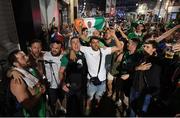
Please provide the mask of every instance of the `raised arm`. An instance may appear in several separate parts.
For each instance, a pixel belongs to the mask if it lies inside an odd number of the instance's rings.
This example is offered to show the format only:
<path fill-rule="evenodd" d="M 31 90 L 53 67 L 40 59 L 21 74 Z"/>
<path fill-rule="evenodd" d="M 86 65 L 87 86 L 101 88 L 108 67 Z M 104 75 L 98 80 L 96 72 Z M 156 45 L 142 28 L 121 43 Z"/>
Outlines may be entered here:
<path fill-rule="evenodd" d="M 112 47 L 111 51 L 112 53 L 118 51 L 118 50 L 122 50 L 124 46 L 124 44 L 121 40 L 120 42 L 115 33 L 115 32 L 114 28 L 113 30 L 111 29 L 110 31 L 111 35 L 114 39 L 116 44 L 116 46 Z"/>
<path fill-rule="evenodd" d="M 119 25 L 118 30 L 121 34 L 123 38 L 125 38 L 128 42 L 128 38 L 127 35 L 123 32 L 121 27 Z"/>
<path fill-rule="evenodd" d="M 157 38 L 155 39 L 158 43 L 159 42 L 169 36 L 175 31 L 180 28 L 180 25 L 176 25 L 175 27 L 167 31 Z"/>

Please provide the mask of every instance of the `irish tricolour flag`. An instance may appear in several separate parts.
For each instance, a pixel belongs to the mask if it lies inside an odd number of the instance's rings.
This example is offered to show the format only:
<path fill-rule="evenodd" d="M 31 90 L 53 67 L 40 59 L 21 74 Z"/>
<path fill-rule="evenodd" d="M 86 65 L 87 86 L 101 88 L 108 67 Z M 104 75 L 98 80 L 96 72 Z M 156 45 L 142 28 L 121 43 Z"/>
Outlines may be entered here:
<path fill-rule="evenodd" d="M 74 24 L 76 28 L 78 31 L 79 32 L 81 28 L 87 27 L 88 29 L 88 22 L 91 22 L 91 26 L 97 29 L 98 30 L 102 30 L 105 24 L 105 18 L 103 17 L 93 17 L 91 18 L 79 18 L 74 21 Z"/>

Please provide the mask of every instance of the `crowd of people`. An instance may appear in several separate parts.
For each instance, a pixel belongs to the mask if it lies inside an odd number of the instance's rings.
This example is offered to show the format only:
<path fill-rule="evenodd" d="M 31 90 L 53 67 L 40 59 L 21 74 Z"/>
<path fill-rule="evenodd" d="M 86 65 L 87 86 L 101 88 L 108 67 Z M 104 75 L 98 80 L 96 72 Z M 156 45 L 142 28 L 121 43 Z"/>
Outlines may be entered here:
<path fill-rule="evenodd" d="M 41 50 L 45 48 L 43 42 L 38 39 L 35 39 L 31 41 L 28 54 L 26 54 L 20 50 L 16 50 L 10 53 L 8 59 L 11 67 L 7 70 L 7 75 L 10 80 L 9 84 L 11 92 L 15 99 L 16 105 L 16 112 L 11 116 L 37 116 L 41 117 L 50 116 L 61 116 L 57 113 L 61 110 L 65 116 L 89 116 L 92 110 L 92 104 L 95 104 L 95 108 L 98 109 L 101 99 L 104 95 L 113 100 L 116 106 L 121 108 L 121 116 L 128 116 L 132 117 L 139 116 L 178 116 L 180 113 L 180 61 L 180 25 L 173 23 L 166 24 L 164 23 L 144 23 L 142 19 L 137 19 L 129 24 L 123 21 L 107 23 L 101 31 L 94 28 L 82 27 L 80 32 L 70 25 L 64 24 L 62 29 L 59 33 L 57 27 L 52 27 L 51 33 L 49 37 L 49 43 L 47 50 Z M 168 112 L 160 114 L 160 111 L 166 111 L 167 109 Z"/>

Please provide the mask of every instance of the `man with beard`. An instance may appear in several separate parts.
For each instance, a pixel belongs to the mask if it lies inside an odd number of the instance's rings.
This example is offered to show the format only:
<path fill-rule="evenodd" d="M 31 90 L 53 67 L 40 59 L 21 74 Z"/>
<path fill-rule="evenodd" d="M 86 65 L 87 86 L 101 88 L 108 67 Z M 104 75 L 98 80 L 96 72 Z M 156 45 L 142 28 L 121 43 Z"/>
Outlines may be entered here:
<path fill-rule="evenodd" d="M 87 94 L 88 96 L 86 108 L 86 115 L 89 115 L 90 111 L 90 108 L 91 102 L 95 94 L 95 99 L 97 100 L 97 104 L 96 106 L 97 108 L 102 96 L 106 89 L 106 75 L 105 60 L 106 56 L 119 50 L 122 50 L 123 46 L 123 43 L 119 41 L 115 34 L 115 31 L 113 30 L 111 30 L 111 37 L 112 35 L 115 41 L 116 45 L 117 46 L 109 47 L 105 48 L 107 47 L 101 48 L 99 46 L 99 38 L 94 36 L 90 38 L 90 47 L 82 46 L 80 48 L 80 52 L 81 50 L 84 54 L 86 59 L 88 69 L 88 73 L 89 73 L 87 77 L 88 78 L 87 87 Z"/>
<path fill-rule="evenodd" d="M 63 95 L 61 95 L 59 85 L 60 85 L 60 81 L 61 81 L 59 77 L 59 72 L 58 74 L 61 64 L 60 59 L 61 59 L 63 55 L 62 56 L 61 49 L 62 49 L 61 46 L 62 46 L 61 42 L 55 41 L 53 42 L 51 42 L 50 46 L 50 50 L 49 52 L 45 52 L 44 56 L 43 56 L 45 67 L 46 72 L 46 76 L 49 82 L 50 82 L 50 86 L 48 90 L 49 100 L 50 105 L 53 113 L 52 116 L 55 116 L 56 113 L 55 112 L 56 104 L 58 103 L 60 102 L 58 101 L 63 99 Z"/>
<path fill-rule="evenodd" d="M 44 62 L 43 59 L 44 52 L 43 54 L 42 49 L 42 45 L 41 41 L 37 39 L 33 39 L 30 46 L 30 51 L 28 55 L 28 63 L 27 61 L 28 66 L 32 67 L 31 68 L 30 70 L 34 76 L 35 76 L 39 79 L 41 78 L 45 79 L 45 72 L 44 63 L 41 62 Z M 23 77 L 23 75 L 17 71 L 12 68 L 12 69 L 9 70 L 7 74 L 8 77 L 14 76 L 13 77 L 17 82 L 18 80 L 18 79 Z"/>
<path fill-rule="evenodd" d="M 15 115 L 16 116 L 23 116 L 27 117 L 32 116 L 36 116 L 45 117 L 45 107 L 43 103 L 42 96 L 44 92 L 45 94 L 45 86 L 40 83 L 39 82 L 38 78 L 36 78 L 30 71 L 29 72 L 30 68 L 27 63 L 28 61 L 28 59 L 24 52 L 23 52 L 19 50 L 16 50 L 10 53 L 8 58 L 10 65 L 12 65 L 16 71 L 17 71 L 23 75 L 23 77 L 18 79 L 19 80 L 18 82 L 12 77 L 11 76 L 10 85 L 10 90 L 12 94 L 16 97 L 18 110 Z"/>
<path fill-rule="evenodd" d="M 41 77 L 43 77 L 45 73 L 44 66 L 44 64 L 40 62 L 43 62 L 39 60 L 43 60 L 43 55 L 44 55 L 42 51 L 42 44 L 40 40 L 36 39 L 34 39 L 31 43 L 30 51 L 28 56 L 29 58 L 29 64 L 32 68 L 33 67 L 40 73 Z"/>

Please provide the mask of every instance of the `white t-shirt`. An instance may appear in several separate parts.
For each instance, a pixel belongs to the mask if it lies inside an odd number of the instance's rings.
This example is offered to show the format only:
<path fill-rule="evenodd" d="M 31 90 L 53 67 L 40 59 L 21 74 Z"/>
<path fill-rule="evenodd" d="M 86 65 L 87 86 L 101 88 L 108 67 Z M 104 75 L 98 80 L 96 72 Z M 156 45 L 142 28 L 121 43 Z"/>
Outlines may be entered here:
<path fill-rule="evenodd" d="M 92 77 L 93 77 L 97 76 L 98 68 L 99 68 L 100 56 L 100 51 L 98 50 L 99 51 L 94 51 L 91 47 L 81 46 L 80 49 L 84 54 L 87 62 L 88 70 L 88 71 Z M 107 47 L 109 48 L 101 48 L 102 56 L 101 65 L 100 70 L 98 76 L 101 82 L 102 81 L 106 80 L 106 72 L 105 63 L 105 59 L 106 55 L 111 54 L 111 47 Z M 88 75 L 88 79 L 90 79 L 89 73 Z"/>
<path fill-rule="evenodd" d="M 63 55 L 57 56 L 52 56 L 51 52 L 45 52 L 43 59 L 48 61 L 51 62 L 52 62 L 52 66 L 53 70 L 52 70 L 50 65 L 49 63 L 45 63 L 46 76 L 48 80 L 50 83 L 50 88 L 56 89 L 57 88 L 58 88 L 59 83 L 60 85 L 59 75 L 58 75 L 61 64 L 60 58 L 61 59 Z M 54 79 L 53 71 L 54 71 L 55 77 Z"/>

